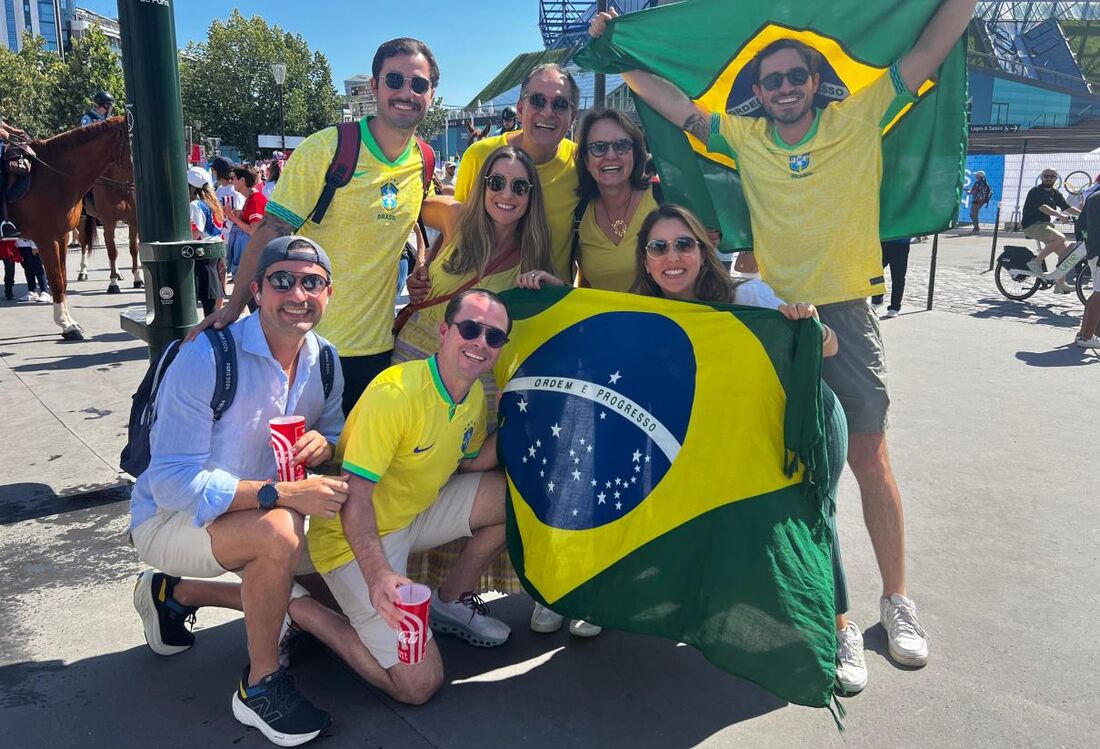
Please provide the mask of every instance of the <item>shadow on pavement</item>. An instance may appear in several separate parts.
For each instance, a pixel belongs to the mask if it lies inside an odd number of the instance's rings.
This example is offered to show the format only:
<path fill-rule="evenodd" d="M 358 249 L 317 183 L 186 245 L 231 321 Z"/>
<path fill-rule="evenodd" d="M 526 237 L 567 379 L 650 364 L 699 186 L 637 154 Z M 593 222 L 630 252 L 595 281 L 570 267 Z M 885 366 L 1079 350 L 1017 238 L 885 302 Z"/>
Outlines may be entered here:
<path fill-rule="evenodd" d="M 132 486 L 128 483 L 86 491 L 78 490 L 74 493 L 59 497 L 49 485 L 38 483 L 17 483 L 0 486 L 0 526 L 32 519 L 39 519 L 51 516 L 88 509 L 121 502 L 129 502 Z"/>
<path fill-rule="evenodd" d="M 1040 352 L 1020 351 L 1015 354 L 1016 358 L 1029 366 L 1038 367 L 1066 367 L 1079 366 L 1100 363 L 1100 356 L 1095 352 L 1071 344 L 1058 348 Z"/>
<path fill-rule="evenodd" d="M 93 366 L 148 359 L 148 350 L 143 346 L 135 346 L 119 350 L 86 354 L 75 354 L 61 358 L 41 357 L 41 363 L 30 364 L 23 364 L 12 367 L 13 371 L 20 372 L 36 372 L 54 370 L 78 370 Z M 133 337 L 126 334 L 119 334 L 125 336 L 123 340 L 134 341 Z M 59 339 L 59 343 L 65 344 L 82 342 L 75 342 L 63 341 Z M 96 341 L 103 340 L 97 337 Z"/>
<path fill-rule="evenodd" d="M 1033 303 L 1029 300 L 1023 301 L 1015 301 L 1002 298 L 984 298 L 975 301 L 979 304 L 984 305 L 984 308 L 971 313 L 971 316 L 978 318 L 1011 319 L 1060 327 L 1076 327 L 1080 325 L 1081 314 L 1068 314 L 1053 310 L 1048 307 Z"/>

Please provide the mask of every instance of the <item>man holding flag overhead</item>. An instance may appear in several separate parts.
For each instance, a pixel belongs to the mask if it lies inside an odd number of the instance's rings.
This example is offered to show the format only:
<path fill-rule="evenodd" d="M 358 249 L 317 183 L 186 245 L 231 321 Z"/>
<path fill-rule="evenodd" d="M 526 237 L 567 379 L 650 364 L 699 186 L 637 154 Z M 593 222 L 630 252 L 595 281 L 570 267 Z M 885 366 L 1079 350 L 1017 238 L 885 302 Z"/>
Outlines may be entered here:
<path fill-rule="evenodd" d="M 912 601 L 906 596 L 903 511 L 885 440 L 888 404 L 884 355 L 878 324 L 865 298 L 883 291 L 879 238 L 905 234 L 906 220 L 880 199 L 883 169 L 883 133 L 898 128 L 898 140 L 924 137 L 927 153 L 892 164 L 912 172 L 927 169 L 954 186 L 949 208 L 924 203 L 911 211 L 933 231 L 946 222 L 958 198 L 964 98 L 937 91 L 966 73 L 958 64 L 936 84 L 928 80 L 949 57 L 977 4 L 972 0 L 879 5 L 813 2 L 780 8 L 737 8 L 715 0 L 704 0 L 630 15 L 582 53 L 578 61 L 593 69 L 620 73 L 639 100 L 688 135 L 664 148 L 640 105 L 658 164 L 666 172 L 666 189 L 674 188 L 677 172 L 692 177 L 674 161 L 693 161 L 691 150 L 728 172 L 715 178 L 710 163 L 696 170 L 696 179 L 709 193 L 702 208 L 685 193 L 673 198 L 687 201 L 705 216 L 709 207 L 721 227 L 741 247 L 752 247 L 764 280 L 784 299 L 812 301 L 843 342 L 840 354 L 826 363 L 822 374 L 843 402 L 850 428 L 849 462 L 860 486 L 865 517 L 883 580 L 880 613 L 892 657 L 903 665 L 925 665 L 929 647 Z M 707 71 L 682 55 L 667 54 L 677 41 L 705 49 L 701 34 L 740 33 L 748 41 Z M 734 169 L 749 221 L 722 206 L 721 184 Z M 912 134 L 928 113 L 944 114 L 953 143 L 945 149 L 941 129 Z M 592 37 L 602 37 L 612 16 L 600 13 L 592 22 Z M 747 84 L 755 98 L 738 103 L 735 94 Z M 680 90 L 709 80 L 693 99 Z M 820 109 L 813 104 L 822 96 L 842 101 Z M 928 105 L 910 116 L 917 103 Z M 747 116 L 762 108 L 763 117 Z"/>

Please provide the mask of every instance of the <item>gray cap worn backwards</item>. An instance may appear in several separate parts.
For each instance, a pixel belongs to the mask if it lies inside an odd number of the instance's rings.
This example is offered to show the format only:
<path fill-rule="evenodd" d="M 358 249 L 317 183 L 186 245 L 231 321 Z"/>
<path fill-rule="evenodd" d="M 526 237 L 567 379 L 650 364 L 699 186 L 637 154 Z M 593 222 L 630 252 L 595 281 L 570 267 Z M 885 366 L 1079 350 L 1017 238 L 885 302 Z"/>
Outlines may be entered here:
<path fill-rule="evenodd" d="M 312 262 L 319 264 L 325 269 L 331 281 L 332 275 L 332 268 L 329 258 L 323 249 L 311 239 L 298 235 L 290 235 L 277 238 L 269 242 L 262 251 L 257 266 L 257 274 L 261 273 L 272 264 L 286 260 Z"/>

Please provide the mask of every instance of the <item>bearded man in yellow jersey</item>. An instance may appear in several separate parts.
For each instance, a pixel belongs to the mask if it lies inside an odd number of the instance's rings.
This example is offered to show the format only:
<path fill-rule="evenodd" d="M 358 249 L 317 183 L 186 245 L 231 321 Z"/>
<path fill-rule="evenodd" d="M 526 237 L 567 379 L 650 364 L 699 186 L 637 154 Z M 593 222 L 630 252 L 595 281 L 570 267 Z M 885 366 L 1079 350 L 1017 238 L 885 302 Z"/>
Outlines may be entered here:
<path fill-rule="evenodd" d="M 337 128 L 331 127 L 310 135 L 291 156 L 268 203 L 266 213 L 243 252 L 238 277 L 251 279 L 260 250 L 275 237 L 299 233 L 312 239 L 328 250 L 335 274 L 346 280 L 348 294 L 335 295 L 319 332 L 337 347 L 345 380 L 343 408 L 348 415 L 369 382 L 389 365 L 393 343 L 393 296 L 400 254 L 420 211 L 423 196 L 421 156 L 414 139 L 416 129 L 428 111 L 439 77 L 439 68 L 429 47 L 415 38 L 397 38 L 381 44 L 372 61 L 371 89 L 377 98 L 377 114 L 360 121 L 361 140 L 355 172 L 347 186 L 337 189 L 321 223 L 313 221 L 313 212 L 324 188 L 326 175 L 337 147 Z M 238 318 L 248 301 L 248 286 L 239 283 L 227 305 L 195 327 L 190 339 L 209 324 L 221 329 Z"/>
<path fill-rule="evenodd" d="M 671 122 L 698 138 L 711 150 L 735 156 L 751 218 L 755 258 L 764 279 L 784 301 L 816 304 L 822 321 L 837 332 L 841 352 L 824 363 L 823 376 L 841 400 L 848 418 L 850 434 L 848 461 L 860 486 L 865 521 L 872 541 L 883 582 L 879 617 L 889 637 L 890 657 L 906 666 L 924 666 L 928 655 L 927 638 L 916 617 L 916 607 L 906 595 L 903 511 L 885 440 L 887 405 L 884 353 L 877 320 L 867 303 L 867 296 L 883 292 L 878 225 L 882 173 L 880 120 L 897 97 L 912 100 L 919 86 L 935 72 L 965 30 L 976 4 L 975 0 L 944 0 L 915 43 L 880 79 L 843 101 L 818 111 L 812 104 L 821 79 L 817 73 L 818 53 L 795 39 L 779 39 L 766 47 L 752 60 L 753 89 L 768 117 L 753 119 L 706 111 L 668 81 L 641 70 L 624 73 L 623 78 L 634 93 Z M 611 15 L 599 13 L 589 29 L 594 37 L 602 34 Z"/>

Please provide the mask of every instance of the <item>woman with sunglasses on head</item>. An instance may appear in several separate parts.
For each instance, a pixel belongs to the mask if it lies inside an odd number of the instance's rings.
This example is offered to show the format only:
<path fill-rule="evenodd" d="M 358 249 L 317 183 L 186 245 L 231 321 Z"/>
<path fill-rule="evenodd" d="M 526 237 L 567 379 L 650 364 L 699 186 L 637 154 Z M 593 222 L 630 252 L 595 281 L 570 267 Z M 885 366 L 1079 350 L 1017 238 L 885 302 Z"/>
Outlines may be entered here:
<path fill-rule="evenodd" d="M 580 203 L 578 210 L 580 218 L 575 230 L 573 259 L 581 273 L 581 285 L 600 289 L 627 292 L 633 283 L 635 270 L 633 252 L 641 222 L 659 204 L 651 188 L 650 176 L 645 171 L 647 160 L 642 132 L 628 117 L 616 110 L 595 110 L 585 116 L 579 130 L 576 165 Z M 534 274 L 521 278 L 521 286 L 537 289 L 542 282 L 559 285 L 562 280 L 546 275 Z"/>
<path fill-rule="evenodd" d="M 441 251 L 426 265 L 417 266 L 416 275 L 429 281 L 427 295 L 412 298 L 412 303 L 399 314 L 395 328 L 399 328 L 392 357 L 393 364 L 430 357 L 438 351 L 440 326 L 448 302 L 459 293 L 474 286 L 498 292 L 514 287 L 519 274 L 551 270 L 550 240 L 538 173 L 529 155 L 515 148 L 503 145 L 488 156 L 465 204 L 440 195 L 424 200 L 422 215 L 426 224 L 442 232 Z M 465 542 L 457 541 L 409 558 L 408 571 L 412 578 L 430 585 L 441 585 Z M 483 588 L 509 593 L 520 592 L 521 586 L 505 554 L 487 570 L 481 581 Z M 488 432 L 495 432 L 498 389 L 491 372 L 480 378 L 486 394 Z M 498 349 L 505 342 L 487 333 L 486 344 Z M 481 333 L 476 327 L 458 332 L 473 339 Z"/>
<path fill-rule="evenodd" d="M 819 317 L 814 305 L 803 302 L 789 304 L 778 298 L 768 285 L 759 279 L 737 280 L 731 278 L 700 220 L 684 207 L 666 203 L 645 217 L 634 249 L 636 276 L 632 291 L 640 294 L 690 302 L 723 303 L 772 308 L 792 320 Z M 830 519 L 834 579 L 836 592 L 837 656 L 837 678 L 841 688 L 847 694 L 858 693 L 866 684 L 867 676 L 863 653 L 862 634 L 856 624 L 847 620 L 844 614 L 848 609 L 847 586 L 840 555 L 834 514 Z M 829 488 L 830 504 L 834 507 L 840 475 L 847 455 L 848 429 L 843 409 L 833 391 L 822 382 L 822 399 L 825 419 L 828 461 L 833 470 Z M 823 325 L 823 356 L 830 357 L 838 352 L 837 336 L 829 327 Z"/>

